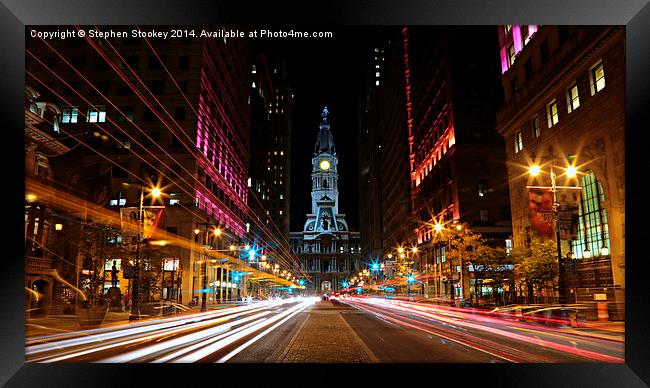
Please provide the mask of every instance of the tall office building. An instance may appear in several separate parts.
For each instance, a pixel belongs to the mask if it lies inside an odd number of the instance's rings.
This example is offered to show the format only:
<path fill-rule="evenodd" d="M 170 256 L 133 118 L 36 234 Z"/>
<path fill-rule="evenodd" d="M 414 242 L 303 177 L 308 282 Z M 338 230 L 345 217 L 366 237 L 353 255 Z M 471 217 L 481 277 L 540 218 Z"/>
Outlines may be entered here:
<path fill-rule="evenodd" d="M 552 196 L 549 192 L 530 190 L 526 186 L 550 186 L 550 168 L 554 167 L 558 177 L 557 185 L 583 188 L 558 191 L 561 254 L 565 262 L 567 302 L 591 302 L 605 299 L 608 303 L 610 319 L 624 319 L 625 269 L 625 59 L 624 27 L 617 26 L 562 26 L 506 25 L 498 28 L 500 47 L 502 80 L 506 105 L 498 112 L 498 132 L 505 138 L 515 246 L 526 245 L 525 232 L 543 239 L 555 239 L 551 215 Z M 568 179 L 565 171 L 570 164 L 578 169 L 577 179 Z M 529 176 L 527 168 L 533 165 L 541 167 L 538 177 Z"/>
<path fill-rule="evenodd" d="M 126 38 L 90 39 L 84 40 L 44 41 L 40 39 L 28 39 L 26 60 L 27 82 L 40 92 L 44 101 L 50 101 L 60 108 L 58 123 L 61 133 L 79 139 L 74 150 L 52 160 L 55 180 L 68 187 L 84 183 L 95 204 L 113 210 L 118 219 L 126 208 L 139 209 L 142 187 L 145 187 L 144 206 L 165 206 L 157 229 L 190 241 L 189 245 L 168 247 L 161 268 L 164 274 L 159 298 L 177 300 L 186 304 L 200 299 L 202 290 L 210 289 L 208 303 L 215 303 L 219 297 L 235 297 L 242 287 L 231 280 L 233 268 L 214 260 L 206 264 L 205 247 L 218 249 L 246 238 L 251 119 L 249 106 L 252 58 L 246 42 L 235 39 L 199 39 L 149 40 L 150 45 L 142 39 Z M 162 199 L 154 202 L 145 192 L 149 185 L 159 185 L 163 193 Z M 119 287 L 124 295 L 128 290 L 127 271 L 120 271 Z M 219 238 L 206 231 L 211 226 L 221 225 L 223 233 Z M 115 258 L 119 267 L 128 266 L 127 256 Z M 116 236 L 114 243 L 127 242 L 126 236 Z M 107 278 L 105 288 L 111 285 Z"/>

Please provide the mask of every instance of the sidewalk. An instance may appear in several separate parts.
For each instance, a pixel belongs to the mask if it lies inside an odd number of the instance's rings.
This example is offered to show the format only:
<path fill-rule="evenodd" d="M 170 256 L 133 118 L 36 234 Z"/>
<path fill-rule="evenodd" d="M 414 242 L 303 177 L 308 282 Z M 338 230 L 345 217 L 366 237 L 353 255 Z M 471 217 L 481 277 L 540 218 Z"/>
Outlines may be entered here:
<path fill-rule="evenodd" d="M 378 362 L 378 360 L 339 313 L 348 310 L 343 306 L 326 301 L 320 301 L 307 311 L 308 316 L 289 343 L 285 350 L 276 362 L 283 363 L 357 363 Z"/>

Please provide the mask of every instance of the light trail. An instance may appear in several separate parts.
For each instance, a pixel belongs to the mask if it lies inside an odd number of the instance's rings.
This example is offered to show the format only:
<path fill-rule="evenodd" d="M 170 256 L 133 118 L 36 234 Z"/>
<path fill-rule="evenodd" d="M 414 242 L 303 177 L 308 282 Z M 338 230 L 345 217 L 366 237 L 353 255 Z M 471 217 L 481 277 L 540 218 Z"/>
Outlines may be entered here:
<path fill-rule="evenodd" d="M 295 311 L 301 310 L 309 306 L 308 302 L 304 301 L 298 305 L 291 308 L 286 311 L 255 326 L 246 329 L 225 339 L 219 341 L 196 352 L 173 361 L 175 363 L 182 363 L 195 362 L 208 356 L 213 353 L 234 342 L 278 320 L 279 320 Z"/>
<path fill-rule="evenodd" d="M 265 330 L 226 356 L 227 360 L 280 326 L 312 304 L 320 298 L 292 298 L 280 300 L 271 300 L 214 312 L 194 314 L 188 316 L 167 318 L 163 320 L 89 330 L 77 333 L 77 337 L 69 338 L 69 334 L 53 335 L 35 338 L 31 342 L 48 341 L 27 347 L 28 362 L 50 363 L 76 359 L 80 357 L 91 356 L 90 362 L 107 363 L 146 362 L 160 363 L 165 362 L 197 362 L 261 330 Z M 115 354 L 120 348 L 128 351 L 124 353 Z M 103 357 L 95 361 L 104 352 L 112 352 Z M 138 348 L 131 350 L 127 349 L 134 346 Z"/>
<path fill-rule="evenodd" d="M 224 363 L 263 337 L 275 329 L 294 316 L 302 311 L 302 309 L 294 312 L 270 328 L 266 330 L 244 344 L 234 350 L 228 354 L 217 361 L 217 363 Z M 317 297 L 315 298 L 310 298 L 312 303 L 306 302 L 310 305 L 315 303 L 320 299 Z"/>
<path fill-rule="evenodd" d="M 180 331 L 184 331 L 190 328 L 196 328 L 217 323 L 259 310 L 265 309 L 275 305 L 266 303 L 261 306 L 258 305 L 246 306 L 236 310 L 235 308 L 208 314 L 202 314 L 198 316 L 185 317 L 176 319 L 161 323 L 157 322 L 144 324 L 139 327 L 134 328 L 130 325 L 126 325 L 115 327 L 101 329 L 105 333 L 97 334 L 89 334 L 83 337 L 44 343 L 27 347 L 26 351 L 26 355 L 32 355 L 49 351 L 60 351 L 67 348 L 84 345 L 99 343 L 110 340 L 117 340 L 123 337 L 159 331 L 166 333 L 173 332 L 174 328 L 180 326 Z M 214 319 L 225 315 L 225 317 L 214 320 Z M 49 340 L 54 336 L 49 336 Z M 87 333 L 81 332 L 82 335 Z"/>
<path fill-rule="evenodd" d="M 585 349 L 580 349 L 574 339 L 565 335 L 570 335 L 575 333 L 553 332 L 549 330 L 542 330 L 538 327 L 530 324 L 509 322 L 508 326 L 503 325 L 504 321 L 491 317 L 466 311 L 462 315 L 446 312 L 450 309 L 440 306 L 429 306 L 417 303 L 397 301 L 387 301 L 376 298 L 348 298 L 344 302 L 366 311 L 381 315 L 385 318 L 404 325 L 442 336 L 441 330 L 450 335 L 465 337 L 471 340 L 471 344 L 463 341 L 463 344 L 485 352 L 485 348 L 477 347 L 477 342 L 487 345 L 491 343 L 502 350 L 510 349 L 510 354 L 516 354 L 523 355 L 536 361 L 542 359 L 551 360 L 538 354 L 527 352 L 508 345 L 502 342 L 487 341 L 483 338 L 479 338 L 469 332 L 463 333 L 450 329 L 432 324 L 438 322 L 454 327 L 495 336 L 496 340 L 501 338 L 538 347 L 542 349 L 554 350 L 562 353 L 602 362 L 617 363 L 625 362 L 623 358 Z M 506 329 L 525 331 L 527 330 L 537 334 L 566 341 L 570 346 L 537 336 L 531 336 L 513 332 Z M 583 345 L 602 347 L 611 352 L 620 352 L 620 349 L 583 339 Z M 400 314 L 407 314 L 419 319 L 408 318 Z M 453 341 L 458 342 L 458 338 L 446 338 Z M 429 331 L 427 327 L 436 331 Z M 497 356 L 504 358 L 502 354 Z"/>

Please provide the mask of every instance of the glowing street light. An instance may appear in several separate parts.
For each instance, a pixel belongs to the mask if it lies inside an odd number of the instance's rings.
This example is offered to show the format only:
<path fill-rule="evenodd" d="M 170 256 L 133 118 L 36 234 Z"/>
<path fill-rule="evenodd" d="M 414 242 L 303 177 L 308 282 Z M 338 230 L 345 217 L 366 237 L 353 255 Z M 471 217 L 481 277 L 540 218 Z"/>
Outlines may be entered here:
<path fill-rule="evenodd" d="M 157 187 L 156 187 L 151 190 L 152 197 L 156 198 L 160 197 L 161 193 L 161 190 Z"/>
<path fill-rule="evenodd" d="M 441 232 L 443 228 L 442 224 L 438 222 L 434 225 L 434 230 L 437 232 Z"/>
<path fill-rule="evenodd" d="M 398 247 L 398 253 L 400 253 L 400 254 L 404 252 L 404 248 L 402 247 Z"/>
<path fill-rule="evenodd" d="M 229 247 L 230 251 L 235 251 L 236 249 L 235 245 L 231 244 Z"/>
<path fill-rule="evenodd" d="M 222 230 L 220 228 L 216 228 L 214 231 L 214 235 L 216 236 L 220 236 L 222 234 Z"/>
<path fill-rule="evenodd" d="M 566 175 L 571 178 L 575 177 L 577 174 L 577 170 L 575 166 L 574 165 L 570 165 L 566 170 Z"/>
<path fill-rule="evenodd" d="M 529 167 L 529 174 L 534 177 L 535 177 L 539 174 L 541 170 L 539 166 L 537 165 L 533 165 Z"/>
<path fill-rule="evenodd" d="M 417 247 L 413 247 L 412 250 L 413 253 L 417 253 L 418 251 Z"/>

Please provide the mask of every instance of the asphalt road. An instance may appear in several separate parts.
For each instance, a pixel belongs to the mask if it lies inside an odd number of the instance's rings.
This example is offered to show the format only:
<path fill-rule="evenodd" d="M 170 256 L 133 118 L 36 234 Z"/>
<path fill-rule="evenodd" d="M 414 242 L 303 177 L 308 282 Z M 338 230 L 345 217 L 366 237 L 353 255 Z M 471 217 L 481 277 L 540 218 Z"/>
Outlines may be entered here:
<path fill-rule="evenodd" d="M 207 363 L 220 362 L 255 363 L 292 362 L 395 362 L 401 363 L 472 362 L 487 363 L 518 362 L 623 362 L 624 347 L 622 336 L 610 336 L 501 319 L 479 311 L 375 298 L 351 298 L 332 302 L 309 298 L 260 302 L 220 310 L 57 335 L 28 338 L 26 350 L 27 360 L 31 362 L 154 362 Z"/>

